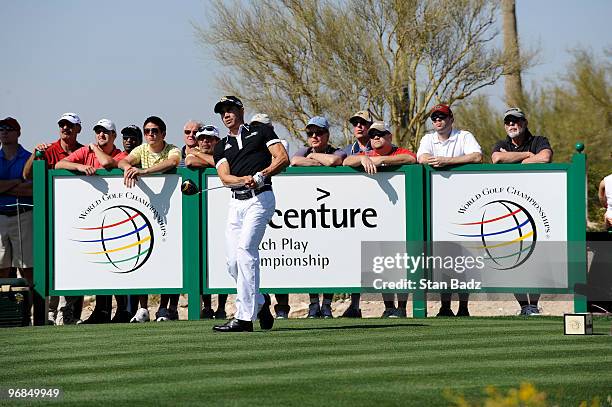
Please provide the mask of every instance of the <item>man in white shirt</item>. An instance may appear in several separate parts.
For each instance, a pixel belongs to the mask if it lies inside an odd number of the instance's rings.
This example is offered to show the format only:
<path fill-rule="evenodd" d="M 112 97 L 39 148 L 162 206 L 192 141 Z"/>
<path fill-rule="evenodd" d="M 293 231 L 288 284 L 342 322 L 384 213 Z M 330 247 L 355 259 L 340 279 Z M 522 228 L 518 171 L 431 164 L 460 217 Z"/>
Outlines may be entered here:
<path fill-rule="evenodd" d="M 417 153 L 418 163 L 438 168 L 453 165 L 476 163 L 482 163 L 482 150 L 475 138 L 470 132 L 453 128 L 454 119 L 453 114 L 449 106 L 440 104 L 433 107 L 430 114 L 434 131 L 425 135 L 421 140 Z M 441 307 L 437 315 L 451 317 L 455 316 L 451 308 L 451 293 L 441 293 Z M 461 316 L 469 316 L 468 303 L 469 293 L 459 293 L 459 308 L 456 315 Z"/>

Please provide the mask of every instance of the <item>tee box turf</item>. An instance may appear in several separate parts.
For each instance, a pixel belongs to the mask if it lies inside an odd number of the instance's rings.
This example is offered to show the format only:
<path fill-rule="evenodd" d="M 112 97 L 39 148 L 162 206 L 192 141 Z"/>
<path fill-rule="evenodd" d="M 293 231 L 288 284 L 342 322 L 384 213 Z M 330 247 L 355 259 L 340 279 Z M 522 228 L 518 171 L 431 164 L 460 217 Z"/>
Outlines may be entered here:
<path fill-rule="evenodd" d="M 591 313 L 578 313 L 574 314 L 564 314 L 564 335 L 592 335 L 593 331 L 593 322 Z"/>

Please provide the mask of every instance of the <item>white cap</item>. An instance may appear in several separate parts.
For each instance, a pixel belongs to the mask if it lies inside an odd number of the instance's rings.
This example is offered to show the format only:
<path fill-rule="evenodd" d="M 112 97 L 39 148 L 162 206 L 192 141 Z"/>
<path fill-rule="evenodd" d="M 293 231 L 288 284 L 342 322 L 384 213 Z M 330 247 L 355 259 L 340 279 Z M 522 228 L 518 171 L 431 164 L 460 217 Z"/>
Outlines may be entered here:
<path fill-rule="evenodd" d="M 251 125 L 254 121 L 255 122 L 263 124 L 267 124 L 266 125 L 271 123 L 271 121 L 268 115 L 263 113 L 258 113 L 254 115 L 253 115 L 250 121 Z"/>
<path fill-rule="evenodd" d="M 102 127 L 107 130 L 116 132 L 116 127 L 114 123 L 108 119 L 103 118 L 98 121 L 93 127 L 94 131 L 99 127 Z"/>
<path fill-rule="evenodd" d="M 195 137 L 198 138 L 204 136 L 213 136 L 219 138 L 219 131 L 217 127 L 213 125 L 207 125 L 202 127 L 201 127 L 196 133 Z"/>
<path fill-rule="evenodd" d="M 81 124 L 81 121 L 78 115 L 74 114 L 76 113 L 67 112 L 62 115 L 58 121 L 58 123 L 64 120 L 66 120 L 74 124 Z"/>

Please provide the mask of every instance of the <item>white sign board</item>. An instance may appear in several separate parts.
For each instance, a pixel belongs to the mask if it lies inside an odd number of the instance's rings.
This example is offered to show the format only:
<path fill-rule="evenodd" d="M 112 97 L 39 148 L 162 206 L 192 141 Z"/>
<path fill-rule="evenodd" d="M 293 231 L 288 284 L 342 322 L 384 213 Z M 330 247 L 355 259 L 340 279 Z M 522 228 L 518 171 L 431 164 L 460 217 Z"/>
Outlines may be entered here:
<path fill-rule="evenodd" d="M 134 188 L 128 189 L 123 185 L 123 177 L 81 176 L 53 177 L 54 290 L 118 289 L 165 288 L 183 288 L 182 239 L 182 201 L 179 175 L 165 175 L 154 177 L 142 177 Z"/>
<path fill-rule="evenodd" d="M 470 276 L 482 281 L 482 287 L 528 287 L 567 288 L 567 180 L 565 171 L 475 172 L 450 172 L 442 171 L 431 174 L 432 187 L 431 206 L 432 241 L 437 242 L 461 242 L 461 250 L 469 250 L 473 256 L 483 255 L 485 267 L 479 275 Z"/>
<path fill-rule="evenodd" d="M 261 288 L 322 288 L 361 287 L 361 241 L 404 241 L 406 237 L 405 179 L 404 173 L 379 173 L 372 176 L 361 174 L 285 174 L 273 177 L 273 187 L 276 199 L 276 212 L 267 228 L 260 247 Z M 235 288 L 235 283 L 226 270 L 225 233 L 228 203 L 232 199 L 229 189 L 211 190 L 207 195 L 207 257 L 208 287 L 212 289 L 226 289 Z M 218 177 L 210 176 L 206 178 L 206 188 L 222 185 Z"/>

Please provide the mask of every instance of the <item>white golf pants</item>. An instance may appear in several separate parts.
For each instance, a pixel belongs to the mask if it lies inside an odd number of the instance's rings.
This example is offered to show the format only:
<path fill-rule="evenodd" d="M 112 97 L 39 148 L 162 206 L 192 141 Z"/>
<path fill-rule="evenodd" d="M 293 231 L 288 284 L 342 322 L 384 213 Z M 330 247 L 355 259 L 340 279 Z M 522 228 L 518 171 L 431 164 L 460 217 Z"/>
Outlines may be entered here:
<path fill-rule="evenodd" d="M 226 231 L 227 267 L 229 273 L 236 282 L 237 292 L 236 303 L 237 311 L 235 318 L 246 321 L 253 321 L 257 319 L 257 314 L 260 308 L 264 303 L 264 297 L 259 291 L 260 278 L 259 255 L 259 245 L 263 238 L 267 224 L 270 220 L 275 210 L 275 198 L 272 191 L 266 191 L 249 199 L 244 200 L 230 199 Z"/>

